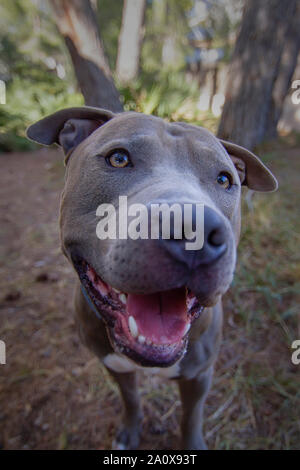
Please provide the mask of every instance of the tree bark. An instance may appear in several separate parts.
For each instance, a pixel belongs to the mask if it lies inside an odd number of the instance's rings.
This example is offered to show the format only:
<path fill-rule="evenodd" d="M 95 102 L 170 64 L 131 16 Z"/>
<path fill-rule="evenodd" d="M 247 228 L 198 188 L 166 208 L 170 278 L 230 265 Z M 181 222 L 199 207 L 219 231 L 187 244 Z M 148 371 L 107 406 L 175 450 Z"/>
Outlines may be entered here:
<path fill-rule="evenodd" d="M 290 90 L 292 78 L 295 70 L 300 49 L 300 4 L 298 1 L 295 13 L 288 28 L 285 42 L 281 58 L 279 70 L 273 89 L 271 105 L 264 138 L 270 140 L 278 137 L 277 130 L 277 126 L 282 113 L 285 98 L 289 91 Z"/>
<path fill-rule="evenodd" d="M 135 79 L 138 75 L 140 59 L 141 48 L 143 36 L 143 29 L 146 0 L 124 0 L 124 4 L 123 11 L 121 31 L 119 37 L 119 43 L 116 67 L 117 77 L 122 84 L 126 84 Z"/>
<path fill-rule="evenodd" d="M 50 0 L 55 17 L 57 26 L 59 31 L 63 36 L 71 57 L 76 77 L 81 91 L 84 97 L 86 105 L 101 107 L 116 112 L 121 112 L 123 108 L 119 98 L 119 94 L 114 84 L 110 69 L 105 55 L 94 12 L 90 0 Z"/>
<path fill-rule="evenodd" d="M 230 67 L 228 85 L 226 91 L 226 98 L 218 132 L 218 136 L 226 140 L 231 140 L 250 149 L 254 147 L 263 140 L 266 135 L 271 111 L 274 87 L 279 70 L 286 37 L 292 19 L 296 10 L 296 0 L 285 2 L 281 0 L 247 0 L 245 8 L 241 28 L 237 40 Z"/>

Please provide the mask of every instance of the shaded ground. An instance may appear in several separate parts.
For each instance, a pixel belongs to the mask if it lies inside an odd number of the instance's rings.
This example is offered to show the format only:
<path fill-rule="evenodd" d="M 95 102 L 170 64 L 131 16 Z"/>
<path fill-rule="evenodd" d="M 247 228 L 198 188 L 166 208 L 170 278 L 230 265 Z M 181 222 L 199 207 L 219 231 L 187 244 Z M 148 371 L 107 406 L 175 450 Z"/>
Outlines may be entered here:
<path fill-rule="evenodd" d="M 72 304 L 72 289 L 75 276 L 59 249 L 57 214 L 64 170 L 60 153 L 53 150 L 42 150 L 30 153 L 0 155 L 1 171 L 0 200 L 0 338 L 7 343 L 7 365 L 0 365 L 0 446 L 5 449 L 109 449 L 114 432 L 118 425 L 121 407 L 117 389 L 98 362 L 79 342 L 73 323 Z M 300 366 L 292 366 L 290 343 L 300 337 L 299 314 L 299 281 L 300 277 L 299 254 L 299 184 L 300 164 L 299 151 L 294 142 L 285 141 L 273 147 L 262 149 L 266 160 L 280 179 L 281 191 L 271 195 L 257 195 L 252 199 L 254 210 L 244 207 L 243 239 L 240 246 L 239 263 L 234 287 L 227 296 L 224 340 L 211 393 L 207 403 L 205 431 L 210 448 L 252 449 L 257 448 L 300 448 Z M 154 449 L 176 448 L 179 432 L 180 409 L 176 385 L 141 375 L 141 387 L 145 416 L 141 448 Z"/>

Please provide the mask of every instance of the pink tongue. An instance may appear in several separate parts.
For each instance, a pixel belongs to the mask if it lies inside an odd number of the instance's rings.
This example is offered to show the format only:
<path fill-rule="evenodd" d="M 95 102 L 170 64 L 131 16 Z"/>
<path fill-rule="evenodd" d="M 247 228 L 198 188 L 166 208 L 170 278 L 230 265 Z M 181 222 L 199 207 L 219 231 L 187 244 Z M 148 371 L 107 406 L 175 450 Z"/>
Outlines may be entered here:
<path fill-rule="evenodd" d="M 128 294 L 127 301 L 127 312 L 128 316 L 133 316 L 138 326 L 139 334 L 157 344 L 171 344 L 177 342 L 182 338 L 187 321 L 186 296 L 184 288 L 180 288 L 158 293 L 146 295 L 138 295 Z"/>

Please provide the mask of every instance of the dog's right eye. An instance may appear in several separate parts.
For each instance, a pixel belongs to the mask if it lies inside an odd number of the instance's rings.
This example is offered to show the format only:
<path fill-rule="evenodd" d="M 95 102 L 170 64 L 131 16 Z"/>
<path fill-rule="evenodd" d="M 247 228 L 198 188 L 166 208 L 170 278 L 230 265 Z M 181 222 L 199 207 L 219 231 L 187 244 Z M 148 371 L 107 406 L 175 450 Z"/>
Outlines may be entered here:
<path fill-rule="evenodd" d="M 230 189 L 230 188 L 232 184 L 231 177 L 228 173 L 224 172 L 222 172 L 218 175 L 217 180 L 218 184 L 222 186 L 225 189 Z"/>
<path fill-rule="evenodd" d="M 124 150 L 116 150 L 109 154 L 110 155 L 106 157 L 106 162 L 111 166 L 115 168 L 123 168 L 127 166 L 132 166 L 128 153 Z"/>

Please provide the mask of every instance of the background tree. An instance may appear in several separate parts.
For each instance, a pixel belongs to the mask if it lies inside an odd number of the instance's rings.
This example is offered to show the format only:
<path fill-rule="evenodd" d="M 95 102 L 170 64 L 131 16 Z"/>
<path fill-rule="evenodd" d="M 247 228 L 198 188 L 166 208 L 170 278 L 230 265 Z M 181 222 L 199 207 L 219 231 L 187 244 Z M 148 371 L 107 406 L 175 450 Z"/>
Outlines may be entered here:
<path fill-rule="evenodd" d="M 269 131 L 269 122 L 271 118 L 273 130 L 277 123 L 289 82 L 296 61 L 291 59 L 288 73 L 282 71 L 284 46 L 289 35 L 290 26 L 296 14 L 296 0 L 290 0 L 286 3 L 279 0 L 267 0 L 263 2 L 256 0 L 248 0 L 246 3 L 241 28 L 236 43 L 231 62 L 225 103 L 218 132 L 219 136 L 225 139 L 230 139 L 251 149 L 263 140 Z M 275 94 L 280 99 L 274 100 L 274 92 L 278 85 L 278 90 Z M 293 51 L 293 58 L 298 52 Z"/>
<path fill-rule="evenodd" d="M 89 0 L 50 0 L 55 17 L 57 26 L 64 39 L 72 60 L 80 89 L 87 105 L 98 106 L 118 112 L 122 111 L 123 107 L 120 101 L 119 94 L 114 84 L 108 62 L 106 58 L 96 19 L 96 14 Z"/>
<path fill-rule="evenodd" d="M 270 140 L 278 137 L 277 126 L 283 110 L 284 100 L 290 89 L 292 79 L 297 63 L 300 47 L 300 3 L 297 2 L 296 10 L 287 29 L 285 40 L 280 62 L 278 73 L 273 87 L 272 100 L 265 133 L 265 138 Z"/>
<path fill-rule="evenodd" d="M 123 14 L 122 21 L 122 25 L 119 37 L 119 44 L 116 68 L 116 73 L 118 78 L 121 83 L 125 84 L 131 81 L 137 77 L 139 69 L 140 58 L 143 35 L 143 28 L 146 0 L 124 0 Z"/>
<path fill-rule="evenodd" d="M 146 2 L 144 36 L 141 46 L 140 66 L 137 77 L 125 84 L 117 83 L 121 101 L 113 81 L 117 59 L 119 38 L 122 24 L 123 0 L 76 0 L 66 3 L 67 13 L 61 6 L 61 1 L 27 0 L 2 0 L 0 7 L 0 79 L 6 82 L 6 106 L 0 106 L 0 149 L 28 148 L 30 144 L 24 137 L 24 130 L 30 122 L 63 107 L 86 103 L 118 109 L 133 110 L 157 115 L 167 119 L 193 121 L 216 132 L 218 120 L 226 89 L 228 65 L 235 42 L 237 29 L 241 22 L 243 0 L 154 0 Z M 296 14 L 292 17 L 287 33 L 282 42 L 284 46 L 272 88 L 267 125 L 266 136 L 271 135 L 281 112 L 281 106 L 297 54 L 299 31 Z M 299 125 L 294 109 L 290 109 L 286 100 L 281 124 L 287 129 L 297 129 Z M 210 34 L 210 44 L 204 45 L 196 38 L 203 30 Z M 211 63 L 203 60 L 203 51 L 209 59 L 217 53 L 218 57 L 211 74 Z M 66 36 L 57 33 L 58 22 L 63 25 Z M 85 6 L 82 15 L 76 13 L 77 4 Z M 197 45 L 191 42 L 190 37 L 195 32 Z M 190 69 L 190 59 L 200 68 Z M 268 15 L 268 22 L 273 22 L 273 15 Z M 250 109 L 250 103 L 244 103 L 245 108 Z M 53 1 L 57 6 L 53 15 Z M 276 118 L 273 126 L 272 113 Z M 207 102 L 212 104 L 210 110 Z"/>

